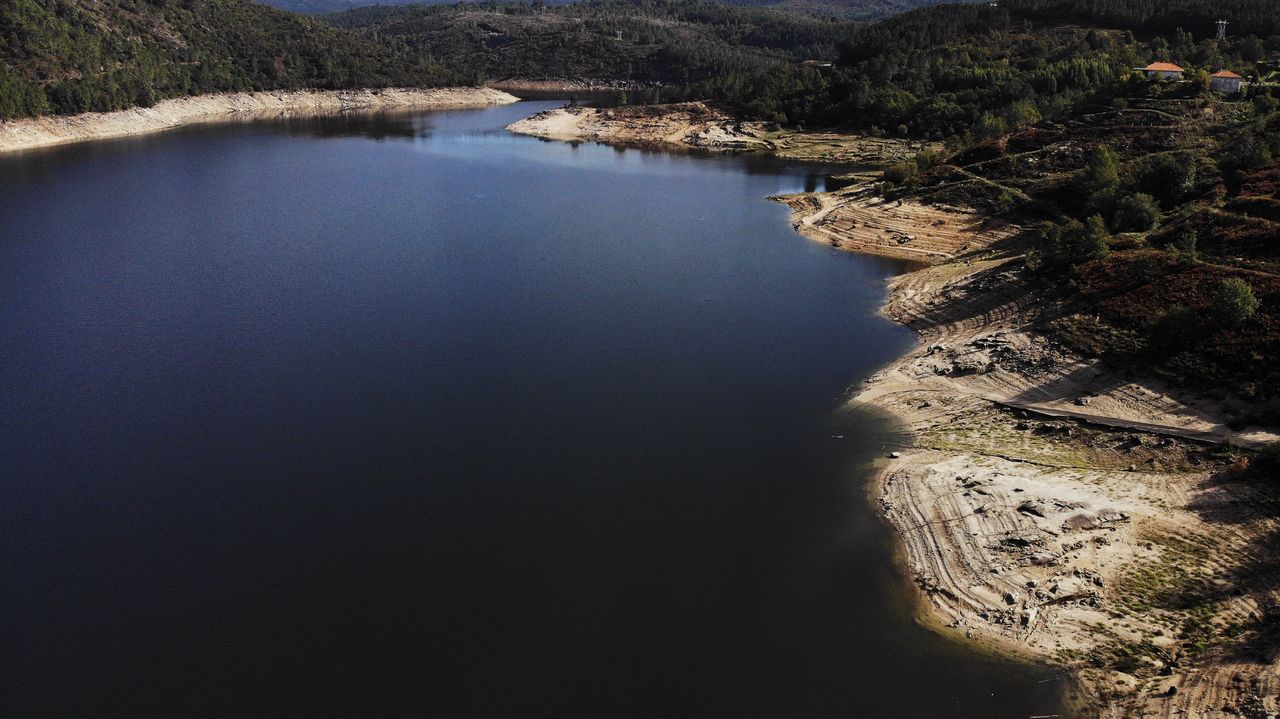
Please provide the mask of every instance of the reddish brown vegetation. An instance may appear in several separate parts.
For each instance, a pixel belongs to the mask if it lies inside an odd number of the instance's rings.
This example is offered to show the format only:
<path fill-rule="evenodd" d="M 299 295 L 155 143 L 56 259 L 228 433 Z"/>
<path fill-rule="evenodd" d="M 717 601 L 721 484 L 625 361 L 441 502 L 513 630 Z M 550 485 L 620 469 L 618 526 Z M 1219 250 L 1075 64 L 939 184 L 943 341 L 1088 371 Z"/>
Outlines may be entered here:
<path fill-rule="evenodd" d="M 1184 307 L 1194 310 L 1200 321 L 1197 335 L 1183 347 L 1154 348 L 1146 344 L 1145 361 L 1150 367 L 1163 369 L 1160 373 L 1200 387 L 1215 387 L 1252 396 L 1267 396 L 1280 386 L 1280 276 L 1213 264 L 1184 264 L 1160 252 L 1139 251 L 1114 254 L 1109 260 L 1088 263 L 1076 269 L 1076 282 L 1082 302 L 1105 324 L 1146 335 L 1160 318 L 1173 308 Z M 1238 328 L 1218 320 L 1220 309 L 1215 298 L 1222 280 L 1233 277 L 1247 281 L 1262 304 L 1258 313 Z"/>

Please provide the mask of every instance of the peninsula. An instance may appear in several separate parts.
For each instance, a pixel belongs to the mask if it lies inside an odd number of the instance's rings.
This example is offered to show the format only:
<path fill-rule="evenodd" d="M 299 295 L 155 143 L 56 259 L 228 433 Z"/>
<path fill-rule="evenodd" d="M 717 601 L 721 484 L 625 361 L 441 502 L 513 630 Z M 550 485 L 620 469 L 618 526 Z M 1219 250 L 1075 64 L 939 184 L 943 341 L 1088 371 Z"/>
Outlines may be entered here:
<path fill-rule="evenodd" d="M 1011 212 L 996 212 L 971 185 L 986 183 L 1036 202 L 1016 188 L 1023 176 L 988 181 L 982 174 L 999 158 L 1014 153 L 1030 167 L 1127 120 L 1123 111 L 1070 131 L 1048 125 L 953 154 L 917 143 L 839 133 L 788 132 L 734 119 L 700 105 L 669 107 L 554 110 L 514 123 L 510 130 L 551 139 L 665 146 L 708 151 L 763 151 L 807 159 L 854 163 L 842 189 L 775 198 L 791 207 L 797 232 L 839 249 L 913 261 L 920 268 L 891 279 L 884 314 L 916 331 L 920 340 L 909 354 L 873 375 L 849 400 L 850 407 L 887 411 L 910 432 L 910 446 L 888 447 L 871 494 L 902 539 L 905 561 L 922 593 L 922 620 L 963 641 L 1061 666 L 1074 677 L 1071 700 L 1084 715 L 1205 716 L 1224 708 L 1244 714 L 1275 711 L 1280 688 L 1275 639 L 1266 622 L 1278 577 L 1270 560 L 1280 490 L 1264 478 L 1274 469 L 1256 453 L 1279 445 L 1277 430 L 1242 420 L 1239 405 L 1173 385 L 1149 372 L 1082 351 L 1063 326 L 1084 321 L 1070 289 L 1046 282 L 1029 264 L 1043 245 L 1042 231 Z M 903 172 L 904 158 L 912 167 L 913 188 L 895 191 L 887 177 Z M 1181 269 L 1186 261 L 1143 248 L 1141 256 Z M 1224 104 L 1207 97 L 1181 110 L 1191 116 Z M 1153 98 L 1131 112 L 1145 113 L 1168 102 Z M 1258 284 L 1272 294 L 1280 282 L 1266 274 Z M 1063 182 L 1074 182 L 1082 169 L 1060 171 Z"/>

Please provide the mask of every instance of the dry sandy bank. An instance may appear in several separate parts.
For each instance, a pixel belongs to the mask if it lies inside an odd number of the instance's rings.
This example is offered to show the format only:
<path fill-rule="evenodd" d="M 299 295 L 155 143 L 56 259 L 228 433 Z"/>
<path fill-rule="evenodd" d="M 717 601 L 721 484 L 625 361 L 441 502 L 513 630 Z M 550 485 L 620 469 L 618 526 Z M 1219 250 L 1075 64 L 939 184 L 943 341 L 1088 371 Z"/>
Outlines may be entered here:
<path fill-rule="evenodd" d="M 881 511 L 902 538 L 905 559 L 930 611 L 925 620 L 947 633 L 1054 663 L 1069 670 L 1081 716 L 1162 717 L 1273 716 L 1280 708 L 1280 642 L 1264 617 L 1280 600 L 1280 570 L 1271 541 L 1280 529 L 1278 489 L 1240 478 L 1241 445 L 1257 446 L 1280 438 L 1262 429 L 1231 431 L 1213 402 L 1188 400 L 1150 380 L 1116 376 L 1096 360 L 1076 356 L 1033 329 L 1039 302 L 1011 246 L 1018 230 L 954 208 L 882 201 L 868 192 L 856 190 L 782 198 L 793 207 L 798 231 L 843 249 L 915 259 L 931 265 L 893 279 L 884 313 L 920 334 L 915 349 L 868 380 L 850 404 L 875 406 L 892 414 L 909 429 L 914 446 L 897 448 L 875 482 Z"/>
<path fill-rule="evenodd" d="M 492 88 L 439 88 L 435 89 L 370 89 L 339 91 L 294 91 L 216 94 L 166 100 L 150 108 L 139 108 L 107 113 L 88 113 L 72 116 L 53 116 L 0 122 L 0 152 L 28 149 L 79 141 L 148 133 L 190 124 L 240 118 L 298 113 L 333 112 L 362 109 L 479 107 L 517 102 L 516 97 Z"/>
<path fill-rule="evenodd" d="M 572 93 L 576 92 L 595 93 L 633 89 L 634 85 L 630 83 L 614 80 L 594 80 L 590 79 L 568 80 L 554 80 L 518 78 L 511 78 L 503 80 L 489 82 L 488 86 L 495 89 L 516 94 L 523 92 L 536 92 L 540 93 L 557 92 Z"/>
<path fill-rule="evenodd" d="M 506 128 L 515 133 L 562 141 L 592 141 L 604 143 L 718 151 L 768 151 L 790 159 L 859 165 L 883 164 L 913 158 L 925 145 L 921 143 L 825 132 L 803 132 L 781 129 L 774 123 L 739 121 L 703 103 L 694 102 L 650 107 L 632 106 L 604 109 L 578 106 L 548 110 L 512 124 Z"/>

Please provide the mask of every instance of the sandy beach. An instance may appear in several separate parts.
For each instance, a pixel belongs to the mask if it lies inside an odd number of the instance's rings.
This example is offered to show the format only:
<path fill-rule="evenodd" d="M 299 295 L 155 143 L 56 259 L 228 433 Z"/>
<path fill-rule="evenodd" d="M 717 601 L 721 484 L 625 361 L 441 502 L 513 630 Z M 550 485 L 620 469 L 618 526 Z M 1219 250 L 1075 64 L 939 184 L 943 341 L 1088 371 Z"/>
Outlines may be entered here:
<path fill-rule="evenodd" d="M 518 98 L 504 92 L 489 88 L 438 88 L 434 89 L 367 89 L 336 91 L 294 91 L 216 94 L 167 100 L 148 108 L 140 108 L 104 113 L 87 113 L 71 116 L 51 116 L 0 122 L 0 152 L 23 150 L 81 141 L 150 133 L 191 124 L 291 114 L 401 108 L 452 108 L 479 107 L 517 102 Z"/>

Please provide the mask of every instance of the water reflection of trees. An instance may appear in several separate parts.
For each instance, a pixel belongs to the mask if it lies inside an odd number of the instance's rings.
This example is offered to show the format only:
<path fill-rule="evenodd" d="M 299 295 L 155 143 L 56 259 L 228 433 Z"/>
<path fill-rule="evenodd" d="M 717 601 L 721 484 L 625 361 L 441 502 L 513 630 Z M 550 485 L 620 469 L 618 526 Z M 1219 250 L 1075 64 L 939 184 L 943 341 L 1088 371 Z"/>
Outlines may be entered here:
<path fill-rule="evenodd" d="M 430 137 L 432 127 L 420 116 L 412 113 L 384 112 L 354 112 L 287 117 L 284 122 L 290 132 L 321 138 L 360 137 L 381 141 L 392 139 L 409 140 Z"/>

